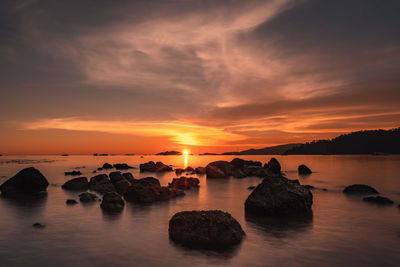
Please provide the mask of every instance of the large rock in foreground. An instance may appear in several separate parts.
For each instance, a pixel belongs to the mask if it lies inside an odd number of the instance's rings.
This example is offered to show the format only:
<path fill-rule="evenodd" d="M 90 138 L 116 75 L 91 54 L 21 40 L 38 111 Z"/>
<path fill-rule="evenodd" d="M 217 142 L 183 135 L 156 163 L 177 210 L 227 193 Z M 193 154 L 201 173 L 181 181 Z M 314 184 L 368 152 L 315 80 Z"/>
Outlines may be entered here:
<path fill-rule="evenodd" d="M 63 184 L 62 187 L 63 189 L 72 190 L 87 190 L 89 187 L 89 183 L 87 178 L 85 177 L 78 177 L 80 178 L 75 178 L 68 181 Z"/>
<path fill-rule="evenodd" d="M 171 166 L 165 165 L 164 163 L 160 162 L 154 163 L 153 161 L 149 161 L 149 162 L 141 164 L 140 165 L 140 171 L 143 172 L 145 171 L 150 172 L 164 172 L 171 171 L 173 170 Z"/>
<path fill-rule="evenodd" d="M 260 215 L 275 216 L 294 216 L 311 214 L 312 210 L 311 209 L 313 201 L 313 195 L 309 189 L 299 184 L 298 180 L 293 181 L 281 176 L 282 177 L 268 177 L 264 179 L 262 183 L 258 185 L 245 201 L 245 208 L 246 212 Z"/>
<path fill-rule="evenodd" d="M 183 190 L 187 190 L 191 188 L 198 188 L 200 182 L 198 178 L 188 177 L 182 177 L 178 178 L 173 178 L 172 182 L 167 185 L 171 188 Z"/>
<path fill-rule="evenodd" d="M 22 194 L 32 194 L 41 192 L 46 190 L 49 184 L 47 180 L 40 171 L 33 167 L 29 167 L 22 170 L 16 174 L 16 175 L 9 179 L 0 186 L 0 189 L 3 195 Z"/>
<path fill-rule="evenodd" d="M 275 174 L 280 174 L 281 172 L 281 166 L 279 162 L 276 158 L 272 157 L 269 162 L 265 165 L 265 168 L 269 170 L 271 172 Z"/>
<path fill-rule="evenodd" d="M 101 194 L 104 194 L 108 192 L 115 192 L 116 190 L 114 186 L 106 174 L 103 174 L 92 177 L 90 180 L 89 187 L 92 190 L 97 192 Z"/>
<path fill-rule="evenodd" d="M 213 249 L 225 248 L 240 243 L 245 234 L 240 225 L 229 213 L 217 210 L 210 211 L 183 211 L 175 214 L 169 222 L 169 235 L 172 240 L 186 246 Z"/>
<path fill-rule="evenodd" d="M 106 211 L 111 212 L 119 212 L 123 209 L 125 204 L 122 198 L 118 193 L 114 192 L 109 192 L 104 195 L 103 198 L 101 205 L 101 208 Z"/>
<path fill-rule="evenodd" d="M 349 194 L 367 195 L 370 194 L 378 194 L 379 192 L 374 188 L 370 186 L 361 184 L 353 184 L 355 185 L 347 186 L 343 191 L 344 193 Z"/>

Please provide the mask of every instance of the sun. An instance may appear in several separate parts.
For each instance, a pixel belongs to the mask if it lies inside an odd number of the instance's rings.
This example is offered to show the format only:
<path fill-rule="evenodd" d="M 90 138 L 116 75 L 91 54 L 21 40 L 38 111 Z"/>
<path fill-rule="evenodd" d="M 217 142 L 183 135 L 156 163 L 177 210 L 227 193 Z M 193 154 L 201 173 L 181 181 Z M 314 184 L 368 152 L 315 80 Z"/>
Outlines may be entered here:
<path fill-rule="evenodd" d="M 184 150 L 183 151 L 184 156 L 185 155 L 189 155 L 190 151 L 186 149 Z"/>

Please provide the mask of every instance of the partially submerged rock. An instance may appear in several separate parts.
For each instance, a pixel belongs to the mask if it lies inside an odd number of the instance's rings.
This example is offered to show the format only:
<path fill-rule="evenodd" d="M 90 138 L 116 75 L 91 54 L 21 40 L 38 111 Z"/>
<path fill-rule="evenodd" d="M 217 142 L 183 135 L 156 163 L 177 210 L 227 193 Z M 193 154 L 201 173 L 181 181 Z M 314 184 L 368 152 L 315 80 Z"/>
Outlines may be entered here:
<path fill-rule="evenodd" d="M 347 186 L 343 191 L 344 193 L 349 194 L 356 194 L 363 195 L 374 194 L 378 194 L 378 191 L 374 188 L 370 186 L 361 184 L 355 184 L 353 185 Z"/>
<path fill-rule="evenodd" d="M 193 188 L 198 188 L 200 182 L 198 178 L 188 177 L 181 177 L 179 178 L 174 178 L 171 183 L 170 183 L 167 185 L 171 188 L 177 189 L 186 190 Z"/>
<path fill-rule="evenodd" d="M 199 175 L 206 174 L 206 168 L 202 167 L 198 166 L 200 167 L 195 168 L 194 171 L 196 174 L 201 174 Z"/>
<path fill-rule="evenodd" d="M 101 169 L 111 169 L 114 167 L 112 165 L 108 163 L 104 163 L 102 167 L 103 168 L 98 168 Z"/>
<path fill-rule="evenodd" d="M 164 163 L 160 162 L 158 162 L 154 163 L 153 161 L 149 161 L 149 162 L 141 164 L 140 165 L 140 171 L 143 172 L 147 171 L 148 172 L 164 172 L 171 171 L 173 170 L 171 166 L 165 165 Z"/>
<path fill-rule="evenodd" d="M 218 249 L 230 247 L 241 242 L 245 234 L 239 223 L 228 213 L 217 210 L 211 210 L 209 211 L 184 211 L 176 213 L 169 221 L 169 233 L 170 239 L 176 242 L 189 247 L 195 247 L 211 249 Z"/>
<path fill-rule="evenodd" d="M 256 188 L 256 186 L 250 186 L 246 189 L 252 190 Z"/>
<path fill-rule="evenodd" d="M 66 202 L 67 205 L 74 205 L 78 203 L 76 200 L 72 199 L 67 199 Z"/>
<path fill-rule="evenodd" d="M 122 174 L 125 179 L 129 181 L 129 182 L 133 184 L 135 181 L 136 180 L 133 175 L 129 172 L 125 173 Z"/>
<path fill-rule="evenodd" d="M 313 201 L 313 196 L 310 190 L 300 184 L 297 180 L 293 181 L 281 176 L 282 177 L 268 177 L 263 180 L 261 184 L 258 185 L 245 201 L 245 208 L 246 212 L 262 215 L 273 216 L 294 216 L 310 214 Z"/>
<path fill-rule="evenodd" d="M 42 224 L 38 222 L 35 223 L 31 225 L 34 226 L 32 227 L 43 229 L 41 228 L 45 228 L 45 225 Z"/>
<path fill-rule="evenodd" d="M 77 177 L 79 178 L 74 178 L 64 183 L 62 186 L 63 189 L 72 190 L 87 190 L 89 187 L 89 183 L 87 178 L 85 177 Z"/>
<path fill-rule="evenodd" d="M 128 187 L 124 195 L 125 200 L 129 202 L 133 202 L 142 204 L 156 202 L 154 201 L 167 200 L 184 194 L 183 191 L 167 187 L 161 187 L 157 178 L 149 177 L 140 179 L 136 180 L 135 179 L 135 183 Z"/>
<path fill-rule="evenodd" d="M 79 195 L 80 201 L 83 202 L 94 202 L 98 200 L 98 199 L 97 195 L 87 192 L 84 193 L 80 194 Z"/>
<path fill-rule="evenodd" d="M 310 168 L 303 164 L 301 165 L 299 165 L 298 168 L 298 173 L 302 175 L 305 175 L 312 174 L 312 172 Z"/>
<path fill-rule="evenodd" d="M 122 198 L 118 193 L 114 192 L 109 192 L 104 195 L 103 198 L 101 205 L 100 205 L 103 210 L 110 212 L 119 212 L 123 209 L 125 204 Z"/>
<path fill-rule="evenodd" d="M 134 167 L 127 165 L 129 164 L 123 163 L 119 163 L 115 164 L 112 166 L 118 170 L 122 170 L 133 169 Z"/>
<path fill-rule="evenodd" d="M 114 186 L 106 174 L 101 174 L 96 176 L 95 176 L 90 179 L 89 188 L 92 190 L 97 192 L 101 194 L 104 194 L 108 192 L 115 192 L 116 190 Z"/>
<path fill-rule="evenodd" d="M 79 171 L 76 171 L 75 170 L 68 172 L 64 172 L 64 175 L 68 176 L 66 175 L 73 176 L 81 175 L 83 174 Z"/>
<path fill-rule="evenodd" d="M 40 171 L 33 167 L 23 169 L 14 176 L 7 180 L 0 186 L 0 190 L 3 195 L 24 194 L 32 194 L 41 192 L 46 191 L 49 184 L 47 180 Z"/>
<path fill-rule="evenodd" d="M 380 205 L 392 205 L 395 203 L 390 199 L 385 197 L 379 196 L 372 196 L 368 197 L 364 197 L 363 200 L 363 201 Z"/>
<path fill-rule="evenodd" d="M 271 172 L 275 174 L 280 174 L 281 172 L 281 166 L 279 162 L 276 158 L 272 157 L 269 161 L 265 166 L 265 168 L 269 170 Z"/>
<path fill-rule="evenodd" d="M 206 166 L 206 170 L 207 178 L 226 178 L 232 175 L 232 166 L 229 162 L 225 161 L 215 161 L 210 163 Z"/>

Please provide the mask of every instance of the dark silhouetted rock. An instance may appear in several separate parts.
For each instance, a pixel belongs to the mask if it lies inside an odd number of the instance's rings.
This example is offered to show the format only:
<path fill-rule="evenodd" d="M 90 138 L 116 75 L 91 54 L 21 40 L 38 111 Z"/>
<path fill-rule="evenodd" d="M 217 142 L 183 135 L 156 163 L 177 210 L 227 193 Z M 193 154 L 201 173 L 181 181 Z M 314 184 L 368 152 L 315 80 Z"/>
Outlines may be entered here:
<path fill-rule="evenodd" d="M 193 172 L 194 170 L 194 168 L 193 168 L 189 166 L 185 168 L 185 172 Z"/>
<path fill-rule="evenodd" d="M 128 181 L 132 184 L 134 183 L 136 179 L 134 177 L 131 173 L 127 172 L 128 173 L 123 173 L 122 176 Z"/>
<path fill-rule="evenodd" d="M 147 171 L 148 172 L 164 172 L 171 171 L 173 170 L 171 166 L 165 165 L 164 163 L 160 162 L 154 163 L 153 161 L 149 161 L 149 162 L 141 164 L 140 165 L 140 171 L 143 172 Z"/>
<path fill-rule="evenodd" d="M 310 214 L 313 201 L 313 196 L 309 189 L 299 184 L 298 180 L 293 181 L 283 177 L 266 177 L 255 189 L 246 200 L 245 207 L 246 212 L 262 215 L 293 216 Z"/>
<path fill-rule="evenodd" d="M 262 165 L 262 163 L 258 161 L 246 160 L 244 160 L 239 158 L 235 158 L 230 162 L 235 169 L 241 169 L 245 166 L 256 166 L 261 167 Z"/>
<path fill-rule="evenodd" d="M 114 183 L 114 187 L 115 187 L 117 192 L 122 195 L 124 194 L 131 185 L 131 184 L 128 180 L 124 179 L 122 180 L 120 180 Z"/>
<path fill-rule="evenodd" d="M 65 172 L 64 171 L 64 175 L 75 176 L 83 174 L 79 171 L 77 171 L 73 170 L 75 171 Z"/>
<path fill-rule="evenodd" d="M 361 195 L 372 194 L 378 194 L 378 191 L 372 187 L 367 185 L 359 184 L 353 184 L 355 185 L 347 186 L 343 191 L 344 193 L 351 194 L 357 194 Z"/>
<path fill-rule="evenodd" d="M 118 163 L 113 165 L 115 169 L 116 168 L 118 170 L 122 170 L 133 169 L 134 167 L 127 165 L 129 164 L 123 163 Z"/>
<path fill-rule="evenodd" d="M 315 187 L 311 185 L 304 185 L 304 187 L 307 187 L 305 188 L 312 190 L 310 189 L 315 189 Z"/>
<path fill-rule="evenodd" d="M 49 184 L 47 180 L 40 171 L 32 167 L 23 169 L 14 176 L 7 180 L 0 186 L 0 190 L 3 195 L 24 194 L 32 194 L 41 192 L 46 190 Z"/>
<path fill-rule="evenodd" d="M 115 172 L 111 172 L 109 175 L 109 177 L 112 184 L 113 182 L 113 184 L 121 180 L 124 180 L 125 179 L 121 173 L 122 172 L 117 171 Z"/>
<path fill-rule="evenodd" d="M 303 165 L 298 166 L 298 173 L 304 175 L 310 174 L 312 173 L 311 169 L 309 169 L 306 165 L 302 164 Z"/>
<path fill-rule="evenodd" d="M 166 152 L 162 152 L 155 154 L 158 155 L 182 155 L 182 153 L 178 151 L 164 151 Z"/>
<path fill-rule="evenodd" d="M 104 195 L 103 198 L 101 205 L 101 208 L 106 211 L 111 212 L 119 212 L 123 209 L 125 204 L 122 198 L 118 193 L 114 192 L 109 192 Z"/>
<path fill-rule="evenodd" d="M 206 170 L 207 178 L 226 178 L 232 175 L 232 166 L 229 162 L 225 161 L 215 161 L 210 163 L 206 166 Z"/>
<path fill-rule="evenodd" d="M 390 199 L 385 197 L 379 196 L 372 196 L 368 197 L 364 197 L 363 200 L 363 201 L 380 205 L 392 205 L 395 203 Z"/>
<path fill-rule="evenodd" d="M 182 195 L 184 195 L 183 191 L 167 187 L 161 187 L 159 181 L 152 177 L 148 177 L 136 180 L 135 179 L 135 183 L 128 187 L 124 195 L 125 200 L 129 202 L 142 203 L 140 204 L 151 203 L 157 201 L 170 199 Z"/>
<path fill-rule="evenodd" d="M 247 174 L 241 169 L 237 169 L 232 171 L 232 176 L 236 178 L 242 178 L 247 177 Z"/>
<path fill-rule="evenodd" d="M 206 174 L 206 168 L 202 167 L 198 166 L 200 167 L 198 167 L 193 171 L 197 174 Z"/>
<path fill-rule="evenodd" d="M 85 177 L 80 177 L 69 180 L 62 185 L 63 190 L 64 189 L 71 190 L 87 190 L 89 187 L 89 183 L 87 178 Z"/>
<path fill-rule="evenodd" d="M 252 165 L 245 165 L 242 170 L 245 176 L 245 177 L 252 176 L 261 177 L 265 177 L 269 175 L 267 170 L 260 166 Z"/>
<path fill-rule="evenodd" d="M 238 222 L 228 213 L 217 210 L 213 210 L 211 211 L 184 211 L 176 213 L 169 221 L 169 233 L 170 239 L 185 246 L 212 249 L 218 249 L 230 247 L 241 242 L 245 234 Z"/>
<path fill-rule="evenodd" d="M 114 167 L 112 165 L 108 163 L 104 163 L 102 167 L 102 169 L 111 169 Z"/>
<path fill-rule="evenodd" d="M 66 202 L 67 205 L 74 205 L 78 203 L 76 200 L 71 199 L 67 199 Z"/>
<path fill-rule="evenodd" d="M 84 193 L 80 194 L 79 195 L 80 201 L 83 202 L 90 202 L 97 201 L 98 199 L 97 195 L 87 192 Z"/>
<path fill-rule="evenodd" d="M 32 227 L 43 229 L 41 228 L 45 228 L 45 225 L 42 224 L 38 222 L 35 223 L 31 225 L 34 226 Z"/>
<path fill-rule="evenodd" d="M 251 190 L 255 189 L 257 187 L 255 186 L 249 186 L 248 189 Z"/>
<path fill-rule="evenodd" d="M 107 175 L 103 174 L 92 177 L 90 180 L 89 185 L 89 187 L 90 189 L 99 193 L 104 194 L 108 192 L 115 192 L 116 190 L 114 186 L 111 182 Z"/>
<path fill-rule="evenodd" d="M 274 158 L 271 158 L 269 162 L 266 164 L 266 168 L 273 173 L 277 174 L 281 173 L 281 166 L 278 160 L 277 159 L 273 157 Z"/>
<path fill-rule="evenodd" d="M 199 179 L 190 177 L 182 177 L 178 178 L 174 178 L 171 183 L 168 184 L 170 188 L 185 190 L 187 190 L 191 188 L 195 188 L 199 187 L 199 183 L 200 183 Z"/>
<path fill-rule="evenodd" d="M 175 169 L 175 173 L 178 174 L 178 175 L 183 173 L 184 171 L 185 173 L 185 170 L 181 168 L 177 168 L 179 169 Z"/>

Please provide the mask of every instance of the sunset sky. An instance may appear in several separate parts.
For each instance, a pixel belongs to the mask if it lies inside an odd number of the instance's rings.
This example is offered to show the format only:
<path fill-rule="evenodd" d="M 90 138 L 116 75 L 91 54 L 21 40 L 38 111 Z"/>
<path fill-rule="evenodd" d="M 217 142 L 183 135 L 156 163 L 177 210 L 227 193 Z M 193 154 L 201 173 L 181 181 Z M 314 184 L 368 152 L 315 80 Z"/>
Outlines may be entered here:
<path fill-rule="evenodd" d="M 331 137 L 354 130 L 400 127 L 400 0 L 345 0 L 325 1 L 319 0 L 221 1 L 210 0 L 106 1 L 2 0 L 0 4 L 0 154 L 21 154 L 156 153 L 161 151 L 188 149 L 195 153 L 236 151 L 273 145 L 302 142 Z"/>

